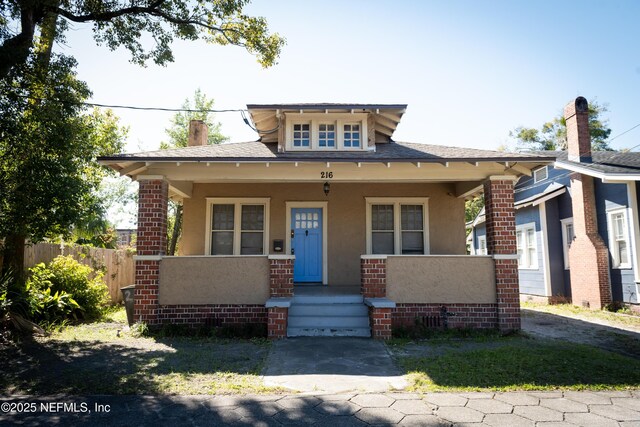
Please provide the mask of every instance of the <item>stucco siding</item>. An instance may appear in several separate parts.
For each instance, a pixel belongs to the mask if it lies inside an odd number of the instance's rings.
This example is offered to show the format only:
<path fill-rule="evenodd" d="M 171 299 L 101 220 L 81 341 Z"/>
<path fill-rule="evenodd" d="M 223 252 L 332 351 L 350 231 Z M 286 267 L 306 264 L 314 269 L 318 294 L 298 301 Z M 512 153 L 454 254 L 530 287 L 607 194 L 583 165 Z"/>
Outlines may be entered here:
<path fill-rule="evenodd" d="M 266 256 L 260 257 L 166 257 L 161 260 L 160 267 L 159 305 L 216 304 L 264 304 L 269 297 L 269 261 Z"/>
<path fill-rule="evenodd" d="M 489 256 L 390 256 L 387 260 L 387 297 L 397 303 L 496 303 L 494 263 Z"/>
<path fill-rule="evenodd" d="M 263 184 L 194 184 L 192 198 L 184 200 L 184 223 L 180 251 L 181 255 L 205 255 L 206 197 L 237 197 L 270 198 L 269 248 L 271 252 L 274 238 L 284 240 L 290 237 L 286 227 L 286 201 L 328 201 L 328 226 L 328 285 L 356 285 L 360 283 L 360 256 L 366 252 L 366 206 L 365 197 L 428 197 L 428 213 L 430 254 L 465 255 L 464 200 L 451 196 L 455 191 L 453 184 L 420 184 L 344 183 L 332 182 L 329 195 L 325 196 L 322 189 L 322 182 L 298 184 L 279 183 Z"/>

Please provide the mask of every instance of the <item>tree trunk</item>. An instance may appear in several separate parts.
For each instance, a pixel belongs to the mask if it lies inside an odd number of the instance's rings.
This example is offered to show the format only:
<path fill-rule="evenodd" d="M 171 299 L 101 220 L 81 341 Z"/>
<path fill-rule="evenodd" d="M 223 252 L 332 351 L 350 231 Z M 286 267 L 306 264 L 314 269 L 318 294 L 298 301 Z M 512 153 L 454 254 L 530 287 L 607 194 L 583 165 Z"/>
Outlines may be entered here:
<path fill-rule="evenodd" d="M 24 256 L 26 239 L 24 235 L 16 234 L 10 234 L 5 239 L 4 245 L 3 264 L 4 272 L 11 270 L 15 281 L 21 283 L 25 276 L 24 271 Z"/>
<path fill-rule="evenodd" d="M 179 204 L 176 207 L 176 215 L 172 234 L 168 249 L 168 256 L 174 256 L 176 250 L 177 242 L 181 234 L 183 206 Z"/>

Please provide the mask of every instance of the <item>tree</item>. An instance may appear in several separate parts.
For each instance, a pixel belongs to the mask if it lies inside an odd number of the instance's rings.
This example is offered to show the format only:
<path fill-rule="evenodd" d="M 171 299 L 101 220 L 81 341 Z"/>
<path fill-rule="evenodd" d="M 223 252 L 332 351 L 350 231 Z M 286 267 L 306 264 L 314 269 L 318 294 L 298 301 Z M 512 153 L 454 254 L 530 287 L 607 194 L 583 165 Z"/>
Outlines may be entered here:
<path fill-rule="evenodd" d="M 44 43 L 37 53 L 30 56 L 27 63 L 12 69 L 7 78 L 0 81 L 0 195 L 0 246 L 4 270 L 12 269 L 18 280 L 23 275 L 24 247 L 27 239 L 33 242 L 60 235 L 68 236 L 73 225 L 89 220 L 102 207 L 95 191 L 108 170 L 95 162 L 96 157 L 122 151 L 124 136 L 113 113 L 96 110 L 87 113 L 83 103 L 91 94 L 84 82 L 77 80 L 74 72 L 75 60 L 67 56 L 51 54 L 50 44 Z"/>
<path fill-rule="evenodd" d="M 213 110 L 214 103 L 214 99 L 208 99 L 206 95 L 199 89 L 194 92 L 193 101 L 187 98 L 182 106 L 182 110 L 191 110 L 176 113 L 171 120 L 171 126 L 165 130 L 169 138 L 169 142 L 161 142 L 161 149 L 188 147 L 189 124 L 191 120 L 202 120 L 208 127 L 208 144 L 219 144 L 229 139 L 221 133 L 221 124 L 215 121 L 215 115 L 207 110 Z M 183 208 L 181 204 L 171 202 L 169 208 L 169 215 L 168 228 L 170 231 L 167 253 L 174 256 L 176 250 L 177 242 L 180 236 L 182 227 L 182 214 Z"/>
<path fill-rule="evenodd" d="M 543 124 L 540 129 L 519 127 L 510 132 L 509 136 L 515 139 L 518 148 L 528 150 L 553 150 L 567 150 L 566 123 L 564 117 L 561 113 L 551 121 Z M 612 151 L 607 142 L 612 130 L 608 127 L 608 119 L 602 119 L 601 116 L 609 110 L 606 105 L 594 102 L 589 105 L 589 128 L 591 136 L 592 150 L 597 151 Z"/>
<path fill-rule="evenodd" d="M 251 53 L 256 55 L 259 63 L 264 67 L 274 65 L 286 40 L 276 34 L 269 34 L 266 20 L 262 17 L 252 17 L 244 14 L 243 9 L 250 0 L 114 0 L 92 1 L 32 0 L 0 1 L 0 80 L 7 78 L 11 70 L 25 65 L 37 42 L 37 31 L 51 16 L 63 18 L 60 36 L 64 32 L 69 22 L 93 24 L 93 37 L 98 45 L 104 44 L 112 51 L 122 46 L 130 52 L 132 62 L 143 65 L 149 60 L 161 65 L 174 61 L 171 45 L 174 39 L 189 40 L 202 40 L 212 44 L 241 46 Z M 142 39 L 153 39 L 153 46 L 149 48 L 143 47 Z"/>

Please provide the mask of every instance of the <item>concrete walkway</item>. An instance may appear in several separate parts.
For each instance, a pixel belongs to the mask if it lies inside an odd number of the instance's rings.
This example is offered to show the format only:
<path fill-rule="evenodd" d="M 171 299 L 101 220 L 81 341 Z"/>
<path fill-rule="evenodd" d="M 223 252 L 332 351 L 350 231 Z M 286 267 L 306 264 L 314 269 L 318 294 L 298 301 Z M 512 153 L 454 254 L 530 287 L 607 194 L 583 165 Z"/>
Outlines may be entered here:
<path fill-rule="evenodd" d="M 298 337 L 274 342 L 265 366 L 264 383 L 268 386 L 280 386 L 294 391 L 307 392 L 327 392 L 334 393 L 350 391 L 379 392 L 404 389 L 408 385 L 402 373 L 395 365 L 386 347 L 382 342 L 368 338 L 332 337 Z"/>
<path fill-rule="evenodd" d="M 304 426 L 355 426 L 378 425 L 425 426 L 496 426 L 513 427 L 610 426 L 625 427 L 640 426 L 640 391 L 590 392 L 568 392 L 461 393 L 438 393 L 421 395 L 412 393 L 332 394 L 269 396 L 104 396 L 82 397 L 24 397 L 0 398 L 0 425 L 16 425 L 149 426 L 279 426 L 283 425 Z M 26 404 L 35 404 L 35 412 L 25 412 Z M 6 403 L 21 411 L 5 412 Z M 82 407 L 92 412 L 83 412 Z"/>

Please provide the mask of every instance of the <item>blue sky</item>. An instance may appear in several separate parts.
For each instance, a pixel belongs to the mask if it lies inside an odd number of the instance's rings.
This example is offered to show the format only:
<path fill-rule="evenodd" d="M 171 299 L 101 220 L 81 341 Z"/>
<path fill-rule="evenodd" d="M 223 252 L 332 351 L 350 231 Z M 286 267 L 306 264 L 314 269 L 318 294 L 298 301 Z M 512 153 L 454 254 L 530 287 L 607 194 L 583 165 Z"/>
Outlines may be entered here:
<path fill-rule="evenodd" d="M 94 93 L 93 100 L 100 103 L 145 106 L 177 107 L 198 88 L 216 100 L 216 108 L 242 108 L 248 103 L 307 102 L 408 103 L 408 110 L 395 134 L 395 140 L 492 149 L 509 141 L 508 132 L 518 126 L 537 127 L 558 114 L 566 103 L 579 95 L 608 104 L 612 137 L 640 123 L 640 110 L 636 104 L 640 87 L 640 1 L 391 1 L 384 0 L 320 1 L 255 0 L 245 11 L 268 18 L 270 29 L 288 38 L 278 65 L 265 71 L 243 48 L 213 46 L 198 42 L 181 42 L 174 44 L 175 62 L 163 68 L 150 63 L 146 69 L 130 64 L 127 51 L 111 52 L 94 44 L 88 27 L 75 25 L 61 49 L 79 59 L 79 77 L 87 82 Z M 127 151 L 157 149 L 172 114 L 168 113 L 116 110 L 125 125 L 131 126 Z M 257 135 L 243 123 L 238 113 L 217 114 L 224 133 L 234 141 L 255 140 Z M 615 149 L 632 147 L 640 143 L 640 127 L 612 142 Z"/>

